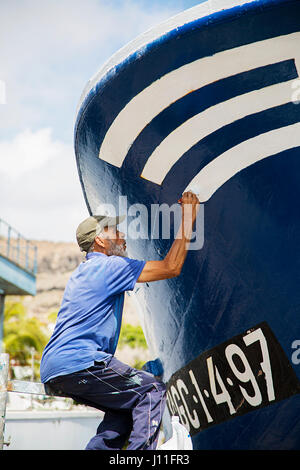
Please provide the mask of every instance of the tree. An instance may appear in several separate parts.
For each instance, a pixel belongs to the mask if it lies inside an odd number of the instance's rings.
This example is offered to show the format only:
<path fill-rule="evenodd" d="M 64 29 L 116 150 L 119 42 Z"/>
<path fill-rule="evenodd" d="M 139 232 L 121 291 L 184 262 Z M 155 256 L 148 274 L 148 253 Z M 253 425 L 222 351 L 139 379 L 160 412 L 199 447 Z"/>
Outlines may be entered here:
<path fill-rule="evenodd" d="M 4 336 L 3 341 L 5 350 L 10 356 L 10 358 L 15 360 L 21 365 L 29 364 L 32 356 L 32 348 L 37 353 L 42 353 L 43 350 L 47 343 L 49 338 L 43 329 L 43 324 L 37 319 L 28 317 L 26 309 L 21 302 L 6 302 L 4 314 Z"/>

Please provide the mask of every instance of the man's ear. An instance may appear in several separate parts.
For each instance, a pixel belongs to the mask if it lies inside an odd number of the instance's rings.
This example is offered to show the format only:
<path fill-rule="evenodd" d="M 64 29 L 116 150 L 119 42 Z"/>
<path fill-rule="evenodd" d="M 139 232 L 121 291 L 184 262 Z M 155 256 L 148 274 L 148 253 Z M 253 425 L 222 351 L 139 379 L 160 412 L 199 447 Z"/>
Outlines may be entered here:
<path fill-rule="evenodd" d="M 96 243 L 99 247 L 104 248 L 105 248 L 105 245 L 103 239 L 98 236 L 95 238 L 95 242 L 93 243 Z"/>

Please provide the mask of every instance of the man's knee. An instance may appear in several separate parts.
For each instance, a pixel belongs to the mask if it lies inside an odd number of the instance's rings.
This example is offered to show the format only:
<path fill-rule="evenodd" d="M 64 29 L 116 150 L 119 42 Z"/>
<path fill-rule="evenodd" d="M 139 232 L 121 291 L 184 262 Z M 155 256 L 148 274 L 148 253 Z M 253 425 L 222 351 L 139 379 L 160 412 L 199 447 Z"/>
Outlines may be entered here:
<path fill-rule="evenodd" d="M 141 379 L 141 381 L 140 385 L 143 386 L 148 385 L 151 389 L 152 387 L 158 391 L 163 395 L 166 393 L 166 386 L 163 382 L 159 380 L 152 374 L 146 371 L 141 370 L 137 370 L 137 380 Z"/>
<path fill-rule="evenodd" d="M 162 396 L 165 396 L 166 394 L 166 386 L 163 382 L 159 381 L 155 381 L 157 382 L 154 382 L 154 385 L 156 389 L 160 392 Z"/>

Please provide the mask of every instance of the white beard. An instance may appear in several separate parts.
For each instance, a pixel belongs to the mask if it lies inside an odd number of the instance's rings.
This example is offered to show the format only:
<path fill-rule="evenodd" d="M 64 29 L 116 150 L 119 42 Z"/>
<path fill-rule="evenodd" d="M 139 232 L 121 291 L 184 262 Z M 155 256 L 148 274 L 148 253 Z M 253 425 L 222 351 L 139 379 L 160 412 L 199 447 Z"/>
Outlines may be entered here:
<path fill-rule="evenodd" d="M 120 245 L 115 243 L 111 240 L 109 240 L 110 246 L 110 247 L 107 251 L 108 256 L 115 255 L 115 256 L 128 257 L 127 251 Z"/>

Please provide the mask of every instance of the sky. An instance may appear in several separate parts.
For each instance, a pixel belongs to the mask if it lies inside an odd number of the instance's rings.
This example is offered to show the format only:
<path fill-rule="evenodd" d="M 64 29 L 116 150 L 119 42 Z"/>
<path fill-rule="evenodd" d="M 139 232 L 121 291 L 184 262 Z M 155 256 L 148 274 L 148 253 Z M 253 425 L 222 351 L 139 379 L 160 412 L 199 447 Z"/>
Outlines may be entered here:
<path fill-rule="evenodd" d="M 22 0 L 1 0 L 0 7 L 0 217 L 15 228 L 27 239 L 58 241 L 76 241 L 75 232 L 78 224 L 89 215 L 84 200 L 78 176 L 73 145 L 73 136 L 76 108 L 82 91 L 87 82 L 116 51 L 143 32 L 182 11 L 198 4 L 200 0 Z"/>

